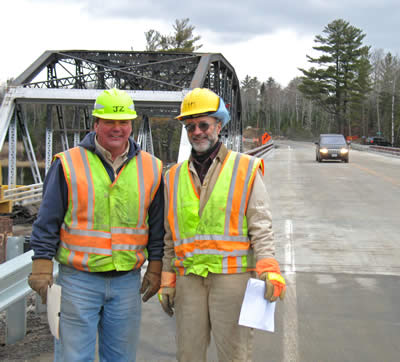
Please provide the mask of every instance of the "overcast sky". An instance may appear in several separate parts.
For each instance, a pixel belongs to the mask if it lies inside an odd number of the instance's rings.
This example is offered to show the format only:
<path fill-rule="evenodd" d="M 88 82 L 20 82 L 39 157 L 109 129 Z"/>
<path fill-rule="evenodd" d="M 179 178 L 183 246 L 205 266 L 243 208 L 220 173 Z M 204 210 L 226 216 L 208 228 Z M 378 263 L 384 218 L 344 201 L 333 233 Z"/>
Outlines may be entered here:
<path fill-rule="evenodd" d="M 202 37 L 198 43 L 204 46 L 198 51 L 221 53 L 233 65 L 240 80 L 249 75 L 263 81 L 272 77 L 283 86 L 300 74 L 298 67 L 309 68 L 305 54 L 311 55 L 315 36 L 323 33 L 324 27 L 335 19 L 342 18 L 365 33 L 364 44 L 376 49 L 380 48 L 395 55 L 399 54 L 400 0 L 281 0 L 277 1 L 263 0 L 139 0 L 0 0 L 1 19 L 0 24 L 1 35 L 0 82 L 19 75 L 46 50 L 70 50 L 74 49 L 97 50 L 146 50 L 144 32 L 154 28 L 164 34 L 172 34 L 175 19 L 190 18 L 190 23 L 195 26 L 194 34 Z"/>

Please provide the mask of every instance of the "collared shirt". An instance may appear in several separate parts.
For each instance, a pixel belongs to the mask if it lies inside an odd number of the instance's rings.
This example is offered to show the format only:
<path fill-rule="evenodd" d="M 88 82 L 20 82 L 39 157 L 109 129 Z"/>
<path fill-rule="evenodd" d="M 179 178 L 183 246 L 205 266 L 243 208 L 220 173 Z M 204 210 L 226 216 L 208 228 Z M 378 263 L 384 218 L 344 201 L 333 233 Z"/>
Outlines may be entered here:
<path fill-rule="evenodd" d="M 117 156 L 113 162 L 112 157 L 112 156 L 110 152 L 100 145 L 97 140 L 97 135 L 95 138 L 95 142 L 96 148 L 101 154 L 104 158 L 107 163 L 113 168 L 115 174 L 117 171 L 121 166 L 126 161 L 128 157 L 129 147 L 130 147 L 129 142 L 127 142 L 127 146 L 125 150 L 122 154 Z"/>
<path fill-rule="evenodd" d="M 219 151 L 220 147 L 222 143 L 218 141 L 213 147 L 214 148 L 215 148 L 211 153 L 204 161 L 200 161 L 192 154 L 190 158 L 190 161 L 192 161 L 200 180 L 201 184 L 202 184 L 207 173 L 213 161 L 217 155 Z"/>

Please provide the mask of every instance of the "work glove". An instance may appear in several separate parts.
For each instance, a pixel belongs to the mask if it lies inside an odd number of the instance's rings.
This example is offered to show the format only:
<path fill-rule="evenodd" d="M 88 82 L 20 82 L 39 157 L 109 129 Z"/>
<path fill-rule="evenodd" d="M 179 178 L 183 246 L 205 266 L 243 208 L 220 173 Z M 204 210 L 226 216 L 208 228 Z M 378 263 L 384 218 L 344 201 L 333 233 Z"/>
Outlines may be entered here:
<path fill-rule="evenodd" d="M 271 302 L 275 302 L 278 297 L 282 300 L 284 299 L 286 291 L 286 286 L 284 278 L 280 274 L 274 273 L 270 273 L 264 272 L 259 276 L 260 280 L 264 280 L 266 284 L 265 287 L 265 291 L 264 298 Z"/>
<path fill-rule="evenodd" d="M 265 281 L 265 292 L 264 297 L 270 302 L 275 302 L 279 297 L 282 301 L 284 299 L 286 291 L 286 285 L 285 281 L 280 272 L 279 264 L 275 259 L 271 258 L 265 258 L 258 261 L 256 265 L 256 270 L 259 276 L 259 279 Z"/>
<path fill-rule="evenodd" d="M 162 261 L 156 260 L 153 261 L 149 261 L 147 269 L 144 275 L 140 291 L 141 294 L 144 294 L 141 301 L 145 302 L 149 299 L 156 294 L 160 287 L 161 279 Z"/>
<path fill-rule="evenodd" d="M 158 297 L 162 307 L 166 314 L 172 317 L 174 313 L 173 307 L 174 309 L 174 304 L 176 285 L 176 274 L 171 272 L 164 272 L 163 270 L 161 280 L 161 287 L 158 293 Z"/>
<path fill-rule="evenodd" d="M 42 300 L 42 304 L 46 304 L 47 300 L 47 288 L 53 284 L 53 261 L 46 259 L 34 259 L 32 263 L 32 272 L 28 278 L 28 283 L 32 290 L 38 293 Z"/>

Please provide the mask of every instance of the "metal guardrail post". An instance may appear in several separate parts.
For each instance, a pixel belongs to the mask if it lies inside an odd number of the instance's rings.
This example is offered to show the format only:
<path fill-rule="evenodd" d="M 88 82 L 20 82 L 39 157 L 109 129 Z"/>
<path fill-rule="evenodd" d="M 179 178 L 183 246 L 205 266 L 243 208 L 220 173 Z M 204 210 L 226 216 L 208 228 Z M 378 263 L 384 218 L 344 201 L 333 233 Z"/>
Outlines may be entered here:
<path fill-rule="evenodd" d="M 20 300 L 14 303 L 7 308 L 6 313 L 6 329 L 5 340 L 6 344 L 11 344 L 23 339 L 26 333 L 26 296 Z M 6 256 L 6 260 L 10 260 L 24 253 L 24 237 L 23 236 L 19 237 L 8 237 L 7 242 Z"/>

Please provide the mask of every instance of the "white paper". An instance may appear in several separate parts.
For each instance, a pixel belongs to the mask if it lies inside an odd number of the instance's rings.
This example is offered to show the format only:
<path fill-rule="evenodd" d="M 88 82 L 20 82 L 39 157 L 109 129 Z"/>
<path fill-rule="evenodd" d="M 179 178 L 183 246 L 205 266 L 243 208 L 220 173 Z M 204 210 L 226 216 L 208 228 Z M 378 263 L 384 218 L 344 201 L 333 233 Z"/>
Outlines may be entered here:
<path fill-rule="evenodd" d="M 47 289 L 47 316 L 50 330 L 52 334 L 55 338 L 59 339 L 59 322 L 60 316 L 61 294 L 61 285 L 54 284 Z"/>
<path fill-rule="evenodd" d="M 250 278 L 247 284 L 246 290 L 240 313 L 239 321 L 239 325 L 250 327 L 267 331 L 274 332 L 274 317 L 276 302 L 269 302 L 264 298 L 265 290 L 265 282 L 261 280 Z"/>

